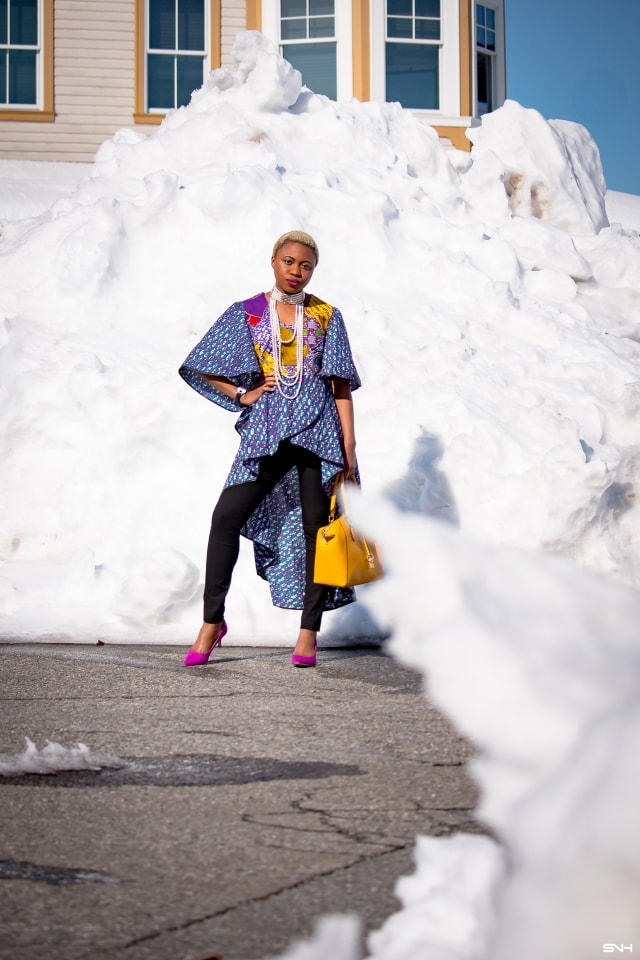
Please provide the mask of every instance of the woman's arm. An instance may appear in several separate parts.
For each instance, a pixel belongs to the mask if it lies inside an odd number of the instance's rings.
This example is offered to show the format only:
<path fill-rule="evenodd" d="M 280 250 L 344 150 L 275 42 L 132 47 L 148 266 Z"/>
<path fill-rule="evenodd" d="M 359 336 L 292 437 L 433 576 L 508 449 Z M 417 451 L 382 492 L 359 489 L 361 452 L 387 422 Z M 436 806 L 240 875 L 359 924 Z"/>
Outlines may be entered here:
<path fill-rule="evenodd" d="M 345 472 L 348 478 L 355 474 L 356 466 L 356 445 L 353 403 L 349 381 L 338 377 L 332 377 L 332 388 L 342 431 L 342 441 L 345 464 Z"/>
<path fill-rule="evenodd" d="M 246 391 L 240 398 L 239 404 L 242 406 L 251 406 L 261 397 L 264 392 L 272 392 L 275 388 L 275 378 L 271 373 L 263 376 L 256 386 L 251 389 Z M 238 387 L 225 377 L 201 373 L 200 375 L 213 386 L 232 400 L 236 397 Z"/>

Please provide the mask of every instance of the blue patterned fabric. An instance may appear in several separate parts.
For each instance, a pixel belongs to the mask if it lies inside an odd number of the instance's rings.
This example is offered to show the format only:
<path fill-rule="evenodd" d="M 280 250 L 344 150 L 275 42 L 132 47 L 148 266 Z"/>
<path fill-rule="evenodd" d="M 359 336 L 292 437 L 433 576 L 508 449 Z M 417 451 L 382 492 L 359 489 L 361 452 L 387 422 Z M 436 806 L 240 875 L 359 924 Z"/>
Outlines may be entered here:
<path fill-rule="evenodd" d="M 349 381 L 352 391 L 360 386 L 343 319 L 339 311 L 315 296 L 306 296 L 304 308 L 303 381 L 299 396 L 291 401 L 276 391 L 263 394 L 255 404 L 243 408 L 235 427 L 242 439 L 224 487 L 256 479 L 262 457 L 274 454 L 283 439 L 312 451 L 321 459 L 323 486 L 330 495 L 334 478 L 344 467 L 341 445 L 341 428 L 331 388 L 331 377 L 339 377 Z M 232 400 L 205 380 L 201 373 L 223 376 L 238 386 L 249 388 L 265 373 L 274 372 L 268 301 L 263 293 L 246 301 L 235 303 L 221 316 L 185 360 L 179 371 L 185 381 L 207 399 L 235 412 L 239 409 Z M 242 533 L 253 542 L 257 573 L 269 582 L 272 601 L 278 607 L 303 609 L 305 578 L 305 549 L 297 471 L 291 470 L 252 514 Z M 333 609 L 355 600 L 353 589 L 329 588 L 325 609 Z M 287 368 L 296 363 L 294 342 L 283 348 L 282 359 Z M 283 326 L 283 339 L 288 339 L 292 332 Z"/>

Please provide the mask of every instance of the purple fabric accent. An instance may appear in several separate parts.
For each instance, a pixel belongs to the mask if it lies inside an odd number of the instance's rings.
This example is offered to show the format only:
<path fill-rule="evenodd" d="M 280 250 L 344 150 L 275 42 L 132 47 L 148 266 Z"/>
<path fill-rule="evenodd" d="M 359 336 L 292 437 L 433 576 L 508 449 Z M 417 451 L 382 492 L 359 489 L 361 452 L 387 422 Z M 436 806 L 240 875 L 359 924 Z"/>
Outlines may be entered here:
<path fill-rule="evenodd" d="M 265 294 L 263 292 L 243 302 L 245 312 L 253 316 L 262 316 L 268 304 Z"/>

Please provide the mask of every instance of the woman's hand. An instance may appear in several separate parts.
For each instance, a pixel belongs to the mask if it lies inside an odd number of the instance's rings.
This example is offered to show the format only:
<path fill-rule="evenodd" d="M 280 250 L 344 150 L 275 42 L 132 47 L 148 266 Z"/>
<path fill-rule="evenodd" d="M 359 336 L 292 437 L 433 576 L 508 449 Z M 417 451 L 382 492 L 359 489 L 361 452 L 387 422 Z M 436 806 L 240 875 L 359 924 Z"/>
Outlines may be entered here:
<path fill-rule="evenodd" d="M 256 386 L 247 391 L 240 399 L 240 406 L 252 406 L 266 392 L 274 392 L 276 385 L 276 379 L 274 374 L 263 374 Z"/>
<path fill-rule="evenodd" d="M 266 392 L 273 392 L 276 386 L 275 374 L 263 374 L 254 387 L 242 394 L 239 400 L 239 406 L 251 406 Z M 237 385 L 227 378 L 221 376 L 209 374 L 202 372 L 200 374 L 205 380 L 231 400 L 235 400 L 238 389 Z"/>

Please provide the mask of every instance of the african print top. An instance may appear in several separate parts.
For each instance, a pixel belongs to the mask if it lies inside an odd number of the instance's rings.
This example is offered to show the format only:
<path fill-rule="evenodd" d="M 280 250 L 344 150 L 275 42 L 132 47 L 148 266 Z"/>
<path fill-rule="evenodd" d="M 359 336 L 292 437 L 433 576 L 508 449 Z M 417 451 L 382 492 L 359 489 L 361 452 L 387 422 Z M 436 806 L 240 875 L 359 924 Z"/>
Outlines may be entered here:
<path fill-rule="evenodd" d="M 284 438 L 320 456 L 324 489 L 330 494 L 335 475 L 344 469 L 340 423 L 331 387 L 331 377 L 348 380 L 353 391 L 360 386 L 343 319 L 338 310 L 316 297 L 306 295 L 304 307 L 303 381 L 299 395 L 294 400 L 283 397 L 278 390 L 264 393 L 253 405 L 243 407 L 235 426 L 242 439 L 224 487 L 257 478 L 262 456 L 273 455 Z M 186 359 L 180 369 L 180 376 L 201 395 L 227 409 L 237 412 L 237 404 L 207 381 L 201 374 L 223 376 L 236 385 L 249 389 L 266 373 L 273 373 L 274 363 L 268 300 L 262 293 L 246 301 L 234 303 L 217 321 Z M 251 515 L 242 533 L 253 541 L 257 573 L 268 581 L 274 606 L 302 610 L 305 584 L 305 548 L 297 471 L 291 470 Z M 325 609 L 333 609 L 355 600 L 352 589 L 329 588 Z M 296 338 L 290 344 L 282 346 L 282 360 L 287 370 L 293 372 L 296 360 Z M 283 339 L 291 337 L 291 329 L 282 327 Z"/>

